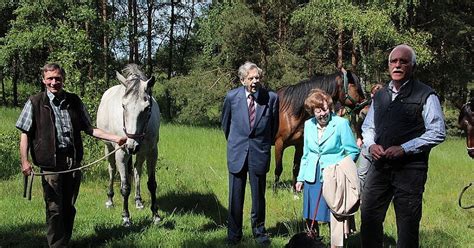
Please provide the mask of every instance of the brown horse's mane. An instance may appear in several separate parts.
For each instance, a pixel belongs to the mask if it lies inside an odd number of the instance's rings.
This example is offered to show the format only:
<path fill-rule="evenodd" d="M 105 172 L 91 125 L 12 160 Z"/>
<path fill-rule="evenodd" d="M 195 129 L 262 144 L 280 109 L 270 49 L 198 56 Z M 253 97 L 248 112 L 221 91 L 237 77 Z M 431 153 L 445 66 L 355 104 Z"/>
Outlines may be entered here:
<path fill-rule="evenodd" d="M 336 80 L 337 76 L 341 76 L 341 73 L 335 73 L 330 75 L 317 75 L 312 77 L 308 79 L 305 79 L 294 85 L 286 86 L 281 88 L 277 91 L 279 96 L 280 104 L 280 111 L 285 111 L 289 110 L 288 113 L 294 116 L 299 117 L 303 117 L 307 114 L 304 107 L 304 102 L 308 95 L 311 89 L 317 88 L 321 89 L 325 91 L 333 97 L 337 92 L 337 85 Z"/>

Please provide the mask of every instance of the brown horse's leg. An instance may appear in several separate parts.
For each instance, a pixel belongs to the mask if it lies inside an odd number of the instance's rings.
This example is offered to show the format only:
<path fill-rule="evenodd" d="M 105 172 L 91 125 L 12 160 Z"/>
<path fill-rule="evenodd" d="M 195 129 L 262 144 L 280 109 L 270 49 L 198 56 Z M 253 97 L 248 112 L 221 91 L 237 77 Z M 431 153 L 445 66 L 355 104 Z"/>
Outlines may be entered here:
<path fill-rule="evenodd" d="M 293 162 L 293 171 L 292 184 L 293 190 L 295 190 L 296 180 L 297 177 L 299 172 L 300 166 L 301 158 L 303 154 L 303 144 L 296 144 L 295 146 L 295 150 Z"/>
<path fill-rule="evenodd" d="M 273 190 L 276 191 L 276 188 L 281 176 L 283 168 L 282 167 L 282 159 L 284 147 L 283 145 L 283 141 L 281 138 L 277 138 L 275 142 L 275 169 L 274 173 L 275 175 L 275 179 L 273 187 Z"/>

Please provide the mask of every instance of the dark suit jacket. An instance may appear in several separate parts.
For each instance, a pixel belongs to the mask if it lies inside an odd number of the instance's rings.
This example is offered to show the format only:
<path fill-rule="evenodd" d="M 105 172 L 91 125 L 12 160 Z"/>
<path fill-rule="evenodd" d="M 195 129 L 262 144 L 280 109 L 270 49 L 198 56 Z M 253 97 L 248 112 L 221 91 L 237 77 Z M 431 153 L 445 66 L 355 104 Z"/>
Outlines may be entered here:
<path fill-rule="evenodd" d="M 271 146 L 273 144 L 276 133 L 278 129 L 279 119 L 279 103 L 277 94 L 262 88 L 259 89 L 256 101 L 256 117 L 254 127 L 250 131 L 247 100 L 244 85 L 227 93 L 224 103 L 221 121 L 223 131 L 227 140 L 227 163 L 229 172 L 234 173 L 238 173 L 243 167 L 248 155 L 248 165 L 250 170 L 254 170 L 256 173 L 261 174 L 268 172 L 270 164 Z"/>

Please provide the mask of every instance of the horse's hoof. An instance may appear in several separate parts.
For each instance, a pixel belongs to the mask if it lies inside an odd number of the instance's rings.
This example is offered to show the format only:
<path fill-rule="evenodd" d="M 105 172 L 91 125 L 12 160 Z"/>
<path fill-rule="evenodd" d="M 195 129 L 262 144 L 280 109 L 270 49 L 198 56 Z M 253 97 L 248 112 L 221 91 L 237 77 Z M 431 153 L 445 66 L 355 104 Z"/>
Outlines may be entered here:
<path fill-rule="evenodd" d="M 131 226 L 131 222 L 129 218 L 125 218 L 124 216 L 122 225 L 125 227 L 130 227 Z"/>
<path fill-rule="evenodd" d="M 137 200 L 136 203 L 136 208 L 139 209 L 143 209 L 144 207 L 143 203 L 142 202 L 142 201 Z"/>
<path fill-rule="evenodd" d="M 114 206 L 113 202 L 111 201 L 107 201 L 105 204 L 106 208 L 113 208 Z"/>
<path fill-rule="evenodd" d="M 155 225 L 157 225 L 161 222 L 162 218 L 161 220 L 160 216 L 154 216 L 153 219 L 153 224 Z"/>

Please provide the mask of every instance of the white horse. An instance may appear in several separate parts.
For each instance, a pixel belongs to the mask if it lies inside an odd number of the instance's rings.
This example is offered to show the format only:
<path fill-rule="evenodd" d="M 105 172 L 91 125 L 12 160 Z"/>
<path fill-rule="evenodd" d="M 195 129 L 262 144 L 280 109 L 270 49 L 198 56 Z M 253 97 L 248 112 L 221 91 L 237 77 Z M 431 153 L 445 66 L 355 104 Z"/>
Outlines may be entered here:
<path fill-rule="evenodd" d="M 122 217 L 124 226 L 130 226 L 130 215 L 128 207 L 128 199 L 131 189 L 130 185 L 131 179 L 131 173 L 133 167 L 136 191 L 135 196 L 136 207 L 142 209 L 143 207 L 140 190 L 140 177 L 143 163 L 146 159 L 147 166 L 148 180 L 147 184 L 151 197 L 151 209 L 153 216 L 153 221 L 156 225 L 161 219 L 158 213 L 156 193 L 157 185 L 155 178 L 155 171 L 158 155 L 158 148 L 160 117 L 160 111 L 158 105 L 151 93 L 155 80 L 153 76 L 148 80 L 136 64 L 128 64 L 122 72 L 124 76 L 118 72 L 116 72 L 117 79 L 122 83 L 108 89 L 102 97 L 97 114 L 97 126 L 102 129 L 115 134 L 128 137 L 125 147 L 108 157 L 109 165 L 109 179 L 107 207 L 112 207 L 114 194 L 113 187 L 113 179 L 116 169 L 118 169 L 120 176 L 121 193 L 123 197 L 123 208 Z M 106 153 L 113 151 L 118 145 L 106 142 Z M 134 166 L 132 167 L 132 153 L 136 160 Z"/>

